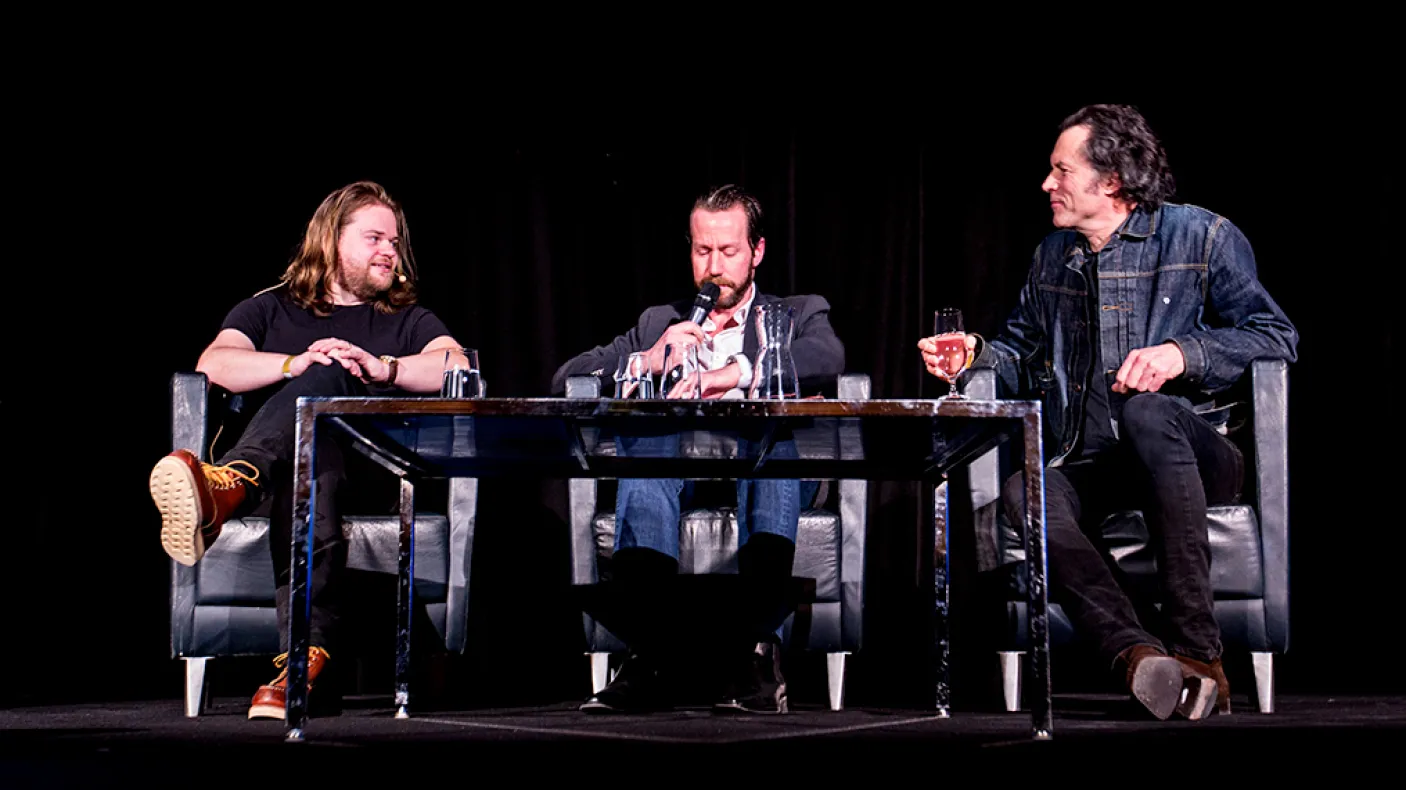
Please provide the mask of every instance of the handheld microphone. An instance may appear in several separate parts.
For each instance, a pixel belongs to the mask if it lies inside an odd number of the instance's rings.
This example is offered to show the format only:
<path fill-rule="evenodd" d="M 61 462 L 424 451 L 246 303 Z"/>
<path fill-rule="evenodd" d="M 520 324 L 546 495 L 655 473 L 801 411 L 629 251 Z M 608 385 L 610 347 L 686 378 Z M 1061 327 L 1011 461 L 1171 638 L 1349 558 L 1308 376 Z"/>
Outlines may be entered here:
<path fill-rule="evenodd" d="M 712 309 L 720 293 L 720 288 L 716 283 L 708 282 L 703 285 L 694 301 L 688 316 L 689 321 L 700 325 Z"/>
<path fill-rule="evenodd" d="M 687 320 L 700 326 L 712 309 L 720 293 L 720 288 L 716 283 L 708 282 L 702 286 L 691 307 Z M 666 394 L 671 391 L 674 384 L 681 380 L 684 374 L 683 366 L 679 365 L 666 373 L 661 388 L 661 392 Z M 666 346 L 666 356 L 668 351 Z"/>

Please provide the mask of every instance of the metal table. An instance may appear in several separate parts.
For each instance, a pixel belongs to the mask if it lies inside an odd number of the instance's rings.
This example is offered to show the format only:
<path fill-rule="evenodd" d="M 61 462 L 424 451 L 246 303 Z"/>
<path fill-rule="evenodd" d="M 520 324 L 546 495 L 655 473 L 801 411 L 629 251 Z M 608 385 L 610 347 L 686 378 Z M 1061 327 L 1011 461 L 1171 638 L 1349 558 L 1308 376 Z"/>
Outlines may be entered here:
<path fill-rule="evenodd" d="M 409 716 L 408 680 L 413 568 L 414 484 L 421 479 L 469 477 L 736 479 L 748 478 L 911 480 L 939 487 L 951 471 L 976 459 L 1006 440 L 1021 447 L 1025 479 L 1024 525 L 1032 648 L 1032 737 L 1043 740 L 1052 736 L 1040 404 L 1032 401 L 953 399 L 927 400 L 643 400 L 539 398 L 486 398 L 482 399 L 307 397 L 298 399 L 297 414 L 286 738 L 302 741 L 307 724 L 307 651 L 317 433 L 326 430 L 345 431 L 354 446 L 401 479 L 398 627 L 395 696 L 398 719 Z M 946 497 L 943 489 L 934 498 L 934 619 L 935 715 L 949 716 Z M 683 436 L 677 458 L 632 458 L 614 454 L 614 438 L 677 433 Z M 778 435 L 794 437 L 799 458 L 771 456 L 772 439 Z M 727 442 L 729 437 L 746 436 L 747 442 Z"/>

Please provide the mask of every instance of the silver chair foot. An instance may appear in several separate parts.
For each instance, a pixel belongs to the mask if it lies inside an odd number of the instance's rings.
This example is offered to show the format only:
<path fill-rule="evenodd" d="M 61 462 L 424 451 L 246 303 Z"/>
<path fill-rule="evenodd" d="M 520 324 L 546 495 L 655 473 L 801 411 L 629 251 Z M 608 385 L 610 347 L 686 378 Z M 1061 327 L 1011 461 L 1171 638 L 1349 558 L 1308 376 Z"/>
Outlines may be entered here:
<path fill-rule="evenodd" d="M 1022 695 L 1023 663 L 1024 651 L 999 651 L 1000 668 L 1004 703 L 1007 712 L 1016 712 L 1020 710 Z"/>
<path fill-rule="evenodd" d="M 614 676 L 609 671 L 609 662 L 610 652 L 592 652 L 587 654 L 590 660 L 591 676 L 591 691 L 593 695 L 601 691 Z"/>
<path fill-rule="evenodd" d="M 843 709 L 844 701 L 845 671 L 847 652 L 833 652 L 827 654 L 827 675 L 830 710 L 839 711 Z"/>
<path fill-rule="evenodd" d="M 1255 685 L 1256 697 L 1260 712 L 1267 714 L 1274 712 L 1274 683 L 1273 666 L 1274 654 L 1270 652 L 1252 652 L 1251 654 L 1255 678 Z"/>
<path fill-rule="evenodd" d="M 186 717 L 197 718 L 206 707 L 205 673 L 208 657 L 185 657 L 186 678 L 184 704 Z"/>

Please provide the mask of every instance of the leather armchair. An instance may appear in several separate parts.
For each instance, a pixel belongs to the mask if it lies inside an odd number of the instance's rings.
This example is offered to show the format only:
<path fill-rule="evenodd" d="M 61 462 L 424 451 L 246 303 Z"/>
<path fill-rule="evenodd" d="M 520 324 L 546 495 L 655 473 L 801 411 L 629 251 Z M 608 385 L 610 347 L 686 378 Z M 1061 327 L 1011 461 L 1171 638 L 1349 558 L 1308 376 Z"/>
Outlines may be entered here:
<path fill-rule="evenodd" d="M 1226 652 L 1249 651 L 1254 672 L 1256 699 L 1260 712 L 1274 711 L 1273 657 L 1287 651 L 1289 640 L 1288 550 L 1287 363 L 1281 360 L 1255 360 L 1237 390 L 1244 400 L 1232 405 L 1228 433 L 1245 454 L 1246 488 L 1240 504 L 1209 507 L 1208 516 L 1214 610 Z M 1100 527 L 1114 561 L 1140 595 L 1152 595 L 1156 589 L 1156 562 L 1141 511 L 1111 514 Z M 1000 512 L 998 466 L 994 452 L 973 467 L 971 492 L 977 530 L 993 529 L 998 564 L 1023 569 L 1024 553 L 1021 537 Z M 1010 574 L 1016 581 L 1005 604 L 1011 649 L 999 652 L 1006 710 L 1019 709 L 1021 660 L 1028 642 L 1026 607 L 1020 574 Z M 1073 640 L 1073 627 L 1061 607 L 1052 603 L 1049 610 L 1049 631 L 1052 648 Z M 975 371 L 964 392 L 975 398 L 995 398 L 995 377 L 991 371 Z"/>
<path fill-rule="evenodd" d="M 171 560 L 171 656 L 183 659 L 186 667 L 185 715 L 197 717 L 205 703 L 205 669 L 210 658 L 280 653 L 275 600 L 275 576 L 269 545 L 269 519 L 248 517 L 226 522 L 219 537 L 195 566 L 187 567 Z M 463 652 L 466 642 L 469 584 L 476 513 L 477 479 L 450 480 L 447 513 L 416 512 L 414 546 L 414 596 L 448 650 Z M 209 428 L 227 409 L 228 393 L 211 385 L 202 373 L 176 373 L 171 380 L 171 448 L 188 448 L 209 462 Z M 342 519 L 349 569 L 398 574 L 400 517 L 347 515 Z"/>
<path fill-rule="evenodd" d="M 805 617 L 793 613 L 781 627 L 784 646 L 827 652 L 827 675 L 830 709 L 843 708 L 845 658 L 862 645 L 868 482 L 861 480 L 838 480 L 838 495 L 830 496 L 832 480 L 823 482 L 800 515 L 792 576 L 814 579 L 814 601 L 804 604 Z M 570 551 L 574 586 L 596 584 L 613 551 L 615 528 L 614 498 L 601 496 L 598 479 L 574 479 L 569 481 Z M 737 574 L 738 537 L 735 508 L 698 508 L 684 511 L 680 525 L 679 574 Z M 583 614 L 586 649 L 591 664 L 592 694 L 608 683 L 610 655 L 627 649 L 617 637 L 588 614 Z M 837 396 L 841 399 L 868 399 L 871 391 L 868 375 L 846 374 L 838 378 Z M 565 395 L 570 398 L 600 398 L 600 379 L 588 375 L 568 378 Z M 805 456 L 804 440 L 798 436 L 798 451 Z M 825 509 L 826 500 L 836 502 Z"/>

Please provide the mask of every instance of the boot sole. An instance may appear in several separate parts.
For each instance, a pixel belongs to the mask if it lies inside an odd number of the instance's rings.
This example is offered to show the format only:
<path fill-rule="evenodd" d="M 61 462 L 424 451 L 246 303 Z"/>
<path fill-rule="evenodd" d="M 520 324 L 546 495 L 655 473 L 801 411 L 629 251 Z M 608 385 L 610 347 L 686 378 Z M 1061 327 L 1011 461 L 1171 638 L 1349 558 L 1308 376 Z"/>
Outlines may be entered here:
<path fill-rule="evenodd" d="M 319 691 L 317 696 L 309 696 L 306 712 L 309 718 L 323 718 L 341 715 L 343 711 L 340 697 L 323 697 Z M 248 719 L 267 719 L 286 720 L 286 702 L 282 704 L 260 703 L 251 704 L 248 713 Z"/>
<path fill-rule="evenodd" d="M 251 705 L 247 715 L 249 720 L 263 718 L 282 720 L 286 720 L 286 706 L 279 706 L 263 704 L 259 705 Z"/>
<path fill-rule="evenodd" d="M 1193 676 L 1185 679 L 1181 700 L 1174 711 L 1183 718 L 1193 721 L 1203 719 L 1211 713 L 1217 702 L 1218 683 L 1212 678 Z"/>
<path fill-rule="evenodd" d="M 188 466 L 174 458 L 167 457 L 160 460 L 151 473 L 149 480 L 150 493 L 162 518 L 161 535 L 162 547 L 171 559 L 185 566 L 194 566 L 205 553 L 206 548 L 200 527 L 203 518 L 196 489 L 197 482 Z"/>
<path fill-rule="evenodd" d="M 1155 657 L 1146 659 L 1139 665 L 1130 685 L 1132 696 L 1159 720 L 1165 720 L 1170 717 L 1181 701 L 1183 678 L 1180 663 L 1171 657 Z"/>
<path fill-rule="evenodd" d="M 712 709 L 714 713 L 726 715 L 777 715 L 789 713 L 788 697 L 781 697 L 775 709 L 749 708 L 736 701 L 732 701 L 716 703 Z"/>

